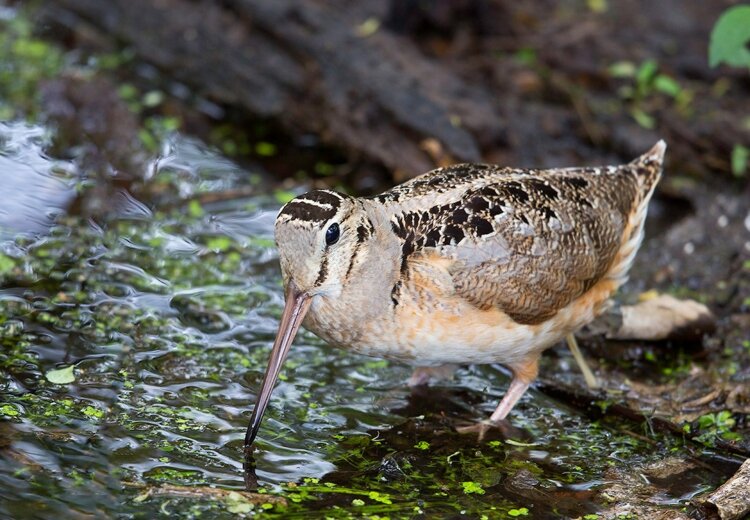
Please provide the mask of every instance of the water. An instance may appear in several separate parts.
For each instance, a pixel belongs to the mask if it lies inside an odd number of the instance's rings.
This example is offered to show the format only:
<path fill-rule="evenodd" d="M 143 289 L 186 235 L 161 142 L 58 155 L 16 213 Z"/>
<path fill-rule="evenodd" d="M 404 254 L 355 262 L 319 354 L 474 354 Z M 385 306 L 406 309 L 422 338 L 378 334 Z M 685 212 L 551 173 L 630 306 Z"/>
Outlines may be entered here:
<path fill-rule="evenodd" d="M 44 129 L 26 125 L 0 126 L 0 173 L 4 187 L 0 267 L 0 459 L 0 517 L 78 517 L 233 516 L 237 513 L 290 517 L 403 516 L 437 515 L 566 517 L 592 513 L 607 505 L 599 493 L 614 481 L 669 456 L 694 457 L 678 438 L 660 438 L 647 442 L 615 421 L 596 422 L 533 391 L 526 396 L 512 417 L 515 429 L 503 436 L 493 431 L 484 442 L 456 434 L 453 426 L 488 416 L 501 397 L 508 379 L 494 367 L 468 367 L 459 371 L 456 379 L 413 394 L 403 385 L 410 372 L 406 367 L 331 349 L 309 333 L 299 334 L 272 400 L 258 439 L 257 476 L 262 491 L 286 498 L 289 508 L 248 509 L 244 502 L 151 492 L 164 484 L 188 486 L 197 492 L 208 487 L 243 490 L 242 444 L 255 390 L 259 387 L 283 303 L 272 230 L 279 204 L 259 178 L 194 141 L 177 135 L 148 167 L 150 181 L 171 186 L 172 197 L 158 207 L 120 191 L 109 219 L 100 223 L 62 214 L 75 191 L 74 166 L 44 156 Z M 706 461 L 693 470 L 690 489 L 659 486 L 655 503 L 682 508 L 694 492 L 715 486 L 732 470 L 712 464 L 711 454 L 697 454 Z M 251 185 L 259 185 L 256 196 L 201 205 L 203 194 Z M 56 385 L 59 375 L 72 366 L 74 381 Z"/>
<path fill-rule="evenodd" d="M 43 151 L 47 133 L 42 127 L 18 123 L 0 123 L 0 190 L 3 202 L 0 206 L 0 240 L 7 240 L 23 232 L 30 233 L 39 232 L 49 227 L 56 216 L 63 212 L 74 196 L 73 165 L 62 161 L 56 161 L 46 157 Z"/>

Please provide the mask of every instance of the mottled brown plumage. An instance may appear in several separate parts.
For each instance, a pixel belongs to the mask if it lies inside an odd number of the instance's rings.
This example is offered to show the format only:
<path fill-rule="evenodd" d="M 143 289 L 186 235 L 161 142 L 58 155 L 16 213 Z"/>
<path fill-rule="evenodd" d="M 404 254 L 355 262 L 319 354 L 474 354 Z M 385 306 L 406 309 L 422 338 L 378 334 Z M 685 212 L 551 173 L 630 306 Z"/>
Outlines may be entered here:
<path fill-rule="evenodd" d="M 412 381 L 421 384 L 430 373 L 427 367 L 466 363 L 504 363 L 514 372 L 514 381 L 492 419 L 503 419 L 536 376 L 538 358 L 542 351 L 566 336 L 578 360 L 580 356 L 570 334 L 596 317 L 614 291 L 623 283 L 639 245 L 649 199 L 660 176 L 665 144 L 660 141 L 653 149 L 629 164 L 614 167 L 537 170 L 503 168 L 490 165 L 463 164 L 434 170 L 372 198 L 356 198 L 325 190 L 312 191 L 291 201 L 278 213 L 276 235 L 287 298 L 284 321 L 248 434 L 248 444 L 252 441 L 278 369 L 299 322 L 331 344 L 361 353 L 409 362 L 419 368 Z"/>
<path fill-rule="evenodd" d="M 444 256 L 458 260 L 451 268 L 457 293 L 483 310 L 496 305 L 519 323 L 540 323 L 587 290 L 604 275 L 618 250 L 618 245 L 630 215 L 655 182 L 659 170 L 642 161 L 615 168 L 591 168 L 548 170 L 521 170 L 483 165 L 459 165 L 434 171 L 376 197 L 394 212 L 394 232 L 405 241 L 403 247 L 408 256 L 427 249 L 434 249 Z M 440 192 L 456 193 L 450 202 L 405 212 L 399 206 L 399 200 L 433 197 Z"/>

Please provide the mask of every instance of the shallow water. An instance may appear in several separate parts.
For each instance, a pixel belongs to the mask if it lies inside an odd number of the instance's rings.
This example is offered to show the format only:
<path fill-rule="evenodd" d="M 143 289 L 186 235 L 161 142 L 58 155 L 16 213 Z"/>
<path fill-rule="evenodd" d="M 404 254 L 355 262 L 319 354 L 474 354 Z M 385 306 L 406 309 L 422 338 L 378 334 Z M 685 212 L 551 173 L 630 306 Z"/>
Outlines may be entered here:
<path fill-rule="evenodd" d="M 42 147 L 45 140 L 46 132 L 43 128 L 23 123 L 0 123 L 0 191 L 3 203 L 0 207 L 0 240 L 8 240 L 23 232 L 30 233 L 42 231 L 49 227 L 56 216 L 62 213 L 74 196 L 74 184 L 72 179 L 75 173 L 71 164 L 63 161 L 55 161 L 45 156 Z"/>
<path fill-rule="evenodd" d="M 0 410 L 0 517 L 76 517 L 231 516 L 248 511 L 226 502 L 145 494 L 147 487 L 165 483 L 243 489 L 242 444 L 255 390 L 259 387 L 283 302 L 271 227 L 280 203 L 259 186 L 257 196 L 201 207 L 199 194 L 244 186 L 258 178 L 194 141 L 177 135 L 149 167 L 153 180 L 172 186 L 172 209 L 160 211 L 122 191 L 112 206 L 114 215 L 104 224 L 65 215 L 44 231 L 75 189 L 70 176 L 59 175 L 72 166 L 44 157 L 44 130 L 26 125 L 2 126 L 0 175 L 16 206 L 0 215 L 0 228 L 5 229 L 0 246 Z M 615 422 L 596 422 L 532 390 L 511 417 L 514 428 L 503 437 L 493 431 L 484 442 L 454 433 L 456 423 L 477 421 L 490 413 L 501 397 L 508 378 L 492 366 L 460 369 L 455 380 L 412 393 L 404 385 L 409 368 L 332 349 L 307 332 L 298 336 L 268 410 L 257 443 L 257 476 L 262 491 L 286 497 L 290 507 L 255 510 L 286 517 L 446 515 L 564 517 L 592 513 L 605 505 L 596 491 L 615 479 L 670 456 L 693 456 L 678 438 L 658 438 L 647 442 Z M 694 492 L 719 484 L 728 471 L 706 454 L 697 454 L 708 462 L 695 468 L 689 485 L 671 490 L 668 480 L 659 489 L 658 502 L 673 507 L 685 506 Z M 36 208 L 33 227 L 18 223 L 16 207 Z M 55 193 L 32 203 L 17 194 Z"/>

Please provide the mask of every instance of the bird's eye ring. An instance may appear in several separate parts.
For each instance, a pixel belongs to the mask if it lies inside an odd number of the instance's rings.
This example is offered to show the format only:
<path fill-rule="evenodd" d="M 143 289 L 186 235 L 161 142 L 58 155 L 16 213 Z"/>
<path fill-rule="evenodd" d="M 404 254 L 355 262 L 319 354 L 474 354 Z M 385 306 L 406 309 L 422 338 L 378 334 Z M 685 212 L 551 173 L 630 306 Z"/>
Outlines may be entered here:
<path fill-rule="evenodd" d="M 340 234 L 340 229 L 338 223 L 332 223 L 326 231 L 325 241 L 328 246 L 335 244 L 339 240 Z"/>

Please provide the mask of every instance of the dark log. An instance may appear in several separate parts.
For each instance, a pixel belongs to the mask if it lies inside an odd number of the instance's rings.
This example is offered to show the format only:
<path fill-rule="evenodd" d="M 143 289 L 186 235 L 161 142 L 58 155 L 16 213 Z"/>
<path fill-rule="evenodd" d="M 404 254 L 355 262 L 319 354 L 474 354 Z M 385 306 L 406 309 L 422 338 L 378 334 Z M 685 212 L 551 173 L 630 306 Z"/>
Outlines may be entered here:
<path fill-rule="evenodd" d="M 481 147 L 504 142 L 505 129 L 498 102 L 486 88 L 468 84 L 449 69 L 429 60 L 407 39 L 378 26 L 377 20 L 385 18 L 386 13 L 373 13 L 366 2 L 311 2 L 300 0 L 193 2 L 186 0 L 112 0 L 56 0 L 47 4 L 48 12 L 70 26 L 83 22 L 133 48 L 139 56 L 208 98 L 257 116 L 276 119 L 292 133 L 315 133 L 336 146 L 363 153 L 366 157 L 410 176 L 435 166 L 424 146 L 424 139 L 435 139 L 453 160 L 478 161 Z"/>

